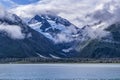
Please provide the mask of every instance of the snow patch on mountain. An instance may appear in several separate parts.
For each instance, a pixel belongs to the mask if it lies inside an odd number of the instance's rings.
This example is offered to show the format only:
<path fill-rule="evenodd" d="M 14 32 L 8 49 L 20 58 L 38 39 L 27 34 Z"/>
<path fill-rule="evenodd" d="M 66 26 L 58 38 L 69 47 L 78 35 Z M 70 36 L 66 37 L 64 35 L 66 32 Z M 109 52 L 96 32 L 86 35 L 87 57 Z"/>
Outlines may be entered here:
<path fill-rule="evenodd" d="M 29 26 L 36 30 L 40 28 L 42 24 L 41 22 L 37 22 L 37 23 L 30 24 Z"/>
<path fill-rule="evenodd" d="M 94 1 L 88 0 L 76 0 L 78 1 L 70 0 L 66 0 L 63 2 L 60 1 L 62 0 L 55 1 L 57 0 L 42 0 L 44 1 L 33 4 L 24 6 L 20 6 L 16 8 L 11 10 L 13 12 L 24 18 L 28 17 L 32 17 L 37 14 L 54 14 L 58 16 L 61 16 L 67 19 L 71 22 L 78 26 L 77 27 L 81 28 L 85 26 L 86 25 L 92 25 L 96 22 L 103 21 L 101 22 L 106 24 L 101 26 L 105 28 L 107 27 L 114 23 L 119 22 L 120 22 L 120 14 L 119 16 L 120 10 L 120 4 L 119 6 L 120 1 L 118 0 L 92 0 Z M 100 37 L 104 37 L 104 36 L 108 35 L 108 32 L 107 32 L 103 29 L 98 28 L 97 24 L 96 26 L 95 24 L 94 28 L 95 29 L 91 28 L 91 32 L 89 29 L 87 33 L 89 33 L 91 38 L 93 38 L 97 35 L 100 35 L 100 32 L 105 33 L 100 36 Z M 45 18 L 51 19 L 48 16 Z M 59 7 L 56 7 L 56 5 L 58 6 L 59 4 Z M 49 27 L 47 30 L 50 29 Z M 67 10 L 66 8 L 67 6 Z"/>
<path fill-rule="evenodd" d="M 50 54 L 51 57 L 55 59 L 61 59 L 61 58 L 54 55 Z"/>
<path fill-rule="evenodd" d="M 32 17 L 32 19 L 29 23 L 28 21 L 29 26 L 37 31 L 41 33 L 45 36 L 50 39 L 56 43 L 70 42 L 75 40 L 75 36 L 77 36 L 78 28 L 72 24 L 68 21 L 60 17 L 51 15 L 50 14 L 46 15 L 48 14 L 42 15 L 44 14 L 38 16 L 37 14 L 33 19 Z"/>
<path fill-rule="evenodd" d="M 38 53 L 36 53 L 40 58 L 46 59 L 48 58 Z"/>
<path fill-rule="evenodd" d="M 61 50 L 66 53 L 71 52 L 69 51 L 73 50 L 73 48 L 70 48 L 66 49 Z"/>

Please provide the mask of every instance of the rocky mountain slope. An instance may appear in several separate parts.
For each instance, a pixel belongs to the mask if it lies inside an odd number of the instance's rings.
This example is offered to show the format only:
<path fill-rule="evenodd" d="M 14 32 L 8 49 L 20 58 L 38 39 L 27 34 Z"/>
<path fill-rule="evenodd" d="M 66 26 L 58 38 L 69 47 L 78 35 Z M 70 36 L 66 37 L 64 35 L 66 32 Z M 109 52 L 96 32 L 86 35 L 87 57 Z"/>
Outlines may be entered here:
<path fill-rule="evenodd" d="M 18 58 L 33 57 L 50 58 L 59 58 L 56 56 L 65 57 L 62 53 L 61 55 L 62 52 L 57 49 L 57 47 L 55 47 L 52 41 L 47 38 L 43 35 L 36 31 L 32 29 L 27 25 L 17 16 L 13 14 L 8 13 L 4 13 L 6 14 L 5 16 L 1 16 L 0 19 L 0 47 L 1 45 L 0 50 L 0 57 L 3 58 L 14 58 L 12 57 Z"/>
<path fill-rule="evenodd" d="M 120 58 L 120 35 L 119 37 L 120 33 L 120 23 L 114 23 L 116 24 L 112 24 L 112 25 L 107 27 L 105 30 L 110 32 L 111 34 L 109 37 L 107 36 L 103 38 L 99 39 L 98 38 L 94 39 L 89 39 L 82 44 L 79 44 L 77 47 L 78 50 L 80 54 L 79 53 L 79 57 L 90 58 Z"/>
<path fill-rule="evenodd" d="M 19 58 L 32 57 L 49 58 L 53 58 L 57 59 L 64 58 L 119 58 L 120 56 L 120 24 L 119 22 L 107 27 L 107 28 L 103 29 L 111 34 L 103 37 L 99 37 L 104 33 L 102 32 L 98 35 L 95 33 L 97 32 L 96 30 L 94 34 L 91 34 L 97 36 L 98 37 L 93 38 L 89 37 L 92 32 L 92 28 L 90 25 L 84 26 L 84 27 L 80 29 L 73 24 L 71 23 L 67 20 L 58 16 L 54 15 L 45 14 L 35 15 L 27 24 L 16 15 L 5 12 L 5 16 L 0 16 L 0 58 Z M 100 22 L 98 23 L 94 25 L 96 26 L 102 23 L 103 22 Z"/>
<path fill-rule="evenodd" d="M 79 29 L 74 25 L 67 20 L 58 16 L 49 14 L 41 14 L 39 15 L 35 15 L 28 23 L 30 27 L 41 33 L 47 37 L 48 38 L 52 40 L 56 43 L 69 42 L 73 41 L 74 39 L 75 41 L 75 37 L 78 36 L 78 31 Z"/>

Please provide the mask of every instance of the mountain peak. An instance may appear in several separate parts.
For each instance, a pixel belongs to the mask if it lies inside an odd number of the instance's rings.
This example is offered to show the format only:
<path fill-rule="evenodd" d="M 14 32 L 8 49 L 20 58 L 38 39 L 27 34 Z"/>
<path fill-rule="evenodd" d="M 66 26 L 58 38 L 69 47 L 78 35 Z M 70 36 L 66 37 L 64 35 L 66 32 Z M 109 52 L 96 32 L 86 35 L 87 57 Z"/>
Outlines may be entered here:
<path fill-rule="evenodd" d="M 44 20 L 38 15 L 36 15 L 27 23 L 32 24 L 39 22 L 42 22 Z"/>
<path fill-rule="evenodd" d="M 51 55 L 60 56 L 64 56 L 59 53 L 63 53 L 57 48 L 56 49 L 52 41 L 50 40 L 40 33 L 36 31 L 31 28 L 20 19 L 17 15 L 11 14 L 10 14 L 9 18 L 6 14 L 6 17 L 0 18 L 0 46 L 1 44 L 0 51 L 0 58 L 17 58 L 34 57 L 41 57 L 38 55 L 41 55 L 47 57 L 47 58 L 51 58 Z M 19 37 L 24 36 L 21 38 Z M 14 37 L 15 39 L 12 38 Z"/>
<path fill-rule="evenodd" d="M 35 14 L 34 19 L 40 21 L 40 22 L 44 19 L 38 15 L 36 15 Z"/>
<path fill-rule="evenodd" d="M 32 28 L 46 36 L 46 37 L 51 39 L 55 42 L 62 42 L 66 41 L 64 42 L 68 41 L 68 42 L 73 40 L 73 35 L 76 35 L 77 33 L 78 28 L 67 20 L 61 17 L 55 15 L 47 14 L 41 14 L 39 15 L 35 15 L 28 23 L 31 27 Z"/>

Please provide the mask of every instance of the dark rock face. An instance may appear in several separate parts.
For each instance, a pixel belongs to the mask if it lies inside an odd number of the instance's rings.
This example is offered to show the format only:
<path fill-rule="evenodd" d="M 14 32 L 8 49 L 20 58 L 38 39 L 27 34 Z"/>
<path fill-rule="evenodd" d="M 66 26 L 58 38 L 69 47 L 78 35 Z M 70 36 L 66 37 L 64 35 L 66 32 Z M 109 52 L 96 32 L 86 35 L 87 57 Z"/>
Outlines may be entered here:
<path fill-rule="evenodd" d="M 42 22 L 40 23 L 42 24 L 40 28 L 44 33 L 45 31 L 45 29 L 51 27 L 51 26 L 47 20 L 42 17 L 41 17 L 38 15 L 35 16 L 27 23 L 30 24 L 38 22 Z"/>
<path fill-rule="evenodd" d="M 110 36 L 114 39 L 111 39 L 113 40 L 107 39 L 109 41 L 106 41 L 106 38 L 100 39 L 92 39 L 86 36 L 82 36 L 85 35 L 81 33 L 84 32 L 84 31 L 86 27 L 90 27 L 91 26 L 86 26 L 81 29 L 79 29 L 77 33 L 79 34 L 78 38 L 81 38 L 82 37 L 86 39 L 86 40 L 82 42 L 80 41 L 76 41 L 76 40 L 71 42 L 65 43 L 56 44 L 56 46 L 58 46 L 60 51 L 62 49 L 67 49 L 72 46 L 74 45 L 73 50 L 69 51 L 66 56 L 72 57 L 83 58 L 111 58 L 120 57 L 120 35 L 119 37 L 120 33 L 120 25 L 118 24 L 114 24 L 110 26 L 106 29 L 106 30 L 110 32 L 112 35 Z M 57 17 L 53 15 L 40 15 L 42 16 L 37 16 L 38 17 L 39 17 L 45 21 L 46 23 L 42 25 L 46 25 L 43 27 L 45 28 L 43 29 L 48 28 L 50 29 L 47 31 L 51 34 L 55 33 L 54 34 L 54 35 L 60 33 L 58 32 L 62 32 L 59 30 L 50 28 L 51 27 L 53 26 L 49 25 L 48 26 L 49 22 L 46 20 L 50 20 L 55 21 L 56 24 L 61 24 L 67 27 L 68 27 L 73 24 L 70 23 L 70 22 L 65 19 L 61 18 L 62 17 Z M 79 46 L 79 50 L 76 51 L 76 47 L 78 48 Z M 36 15 L 33 19 L 36 20 L 34 19 L 38 19 L 36 18 Z M 102 22 L 97 23 L 99 24 Z M 95 25 L 97 25 L 96 23 Z"/>
<path fill-rule="evenodd" d="M 3 24 L 11 25 L 16 25 L 20 27 L 21 28 L 21 32 L 25 34 L 25 38 L 23 39 L 13 39 L 8 36 L 5 31 L 0 30 L 0 58 L 22 58 L 31 57 L 50 58 L 89 58 L 120 58 L 120 24 L 118 23 L 114 24 L 110 26 L 106 29 L 104 29 L 108 31 L 111 33 L 112 39 L 110 40 L 111 39 L 106 40 L 106 38 L 98 39 L 92 39 L 88 38 L 88 39 L 82 42 L 76 41 L 76 40 L 69 42 L 65 42 L 56 44 L 51 40 L 44 35 L 37 31 L 31 28 L 21 20 L 18 16 L 14 15 L 12 15 L 13 20 L 6 17 L 2 18 L 0 18 L 0 25 Z M 31 19 L 28 23 L 33 24 L 31 23 L 41 22 L 41 24 L 42 24 L 40 28 L 42 31 L 43 32 L 47 32 L 53 35 L 55 35 L 61 33 L 62 31 L 56 28 L 51 28 L 54 27 L 50 24 L 49 20 L 51 20 L 55 22 L 55 24 L 61 24 L 65 26 L 66 27 L 68 27 L 72 25 L 70 22 L 63 18 L 50 15 L 40 15 L 42 16 L 36 15 L 35 17 Z M 76 33 L 80 35 L 81 35 L 82 31 L 80 30 Z M 64 51 L 61 50 L 66 48 L 66 52 Z M 73 49 L 68 50 L 71 48 L 71 45 Z M 82 37 L 84 37 L 85 36 L 80 36 Z M 48 29 L 48 30 L 45 29 L 49 28 Z M 81 29 L 84 30 L 84 28 Z"/>
<path fill-rule="evenodd" d="M 2 24 L 3 23 L 13 26 L 11 25 L 17 25 L 21 27 L 22 29 L 22 33 L 26 34 L 25 35 L 25 38 L 23 39 L 12 39 L 6 35 L 5 36 L 4 32 L 0 31 L 0 57 L 3 58 L 18 58 L 33 57 L 39 57 L 39 54 L 43 56 L 51 58 L 50 54 L 58 56 L 65 57 L 59 53 L 61 53 L 54 45 L 52 41 L 43 36 L 43 35 L 32 29 L 27 25 L 23 22 L 22 21 L 20 18 L 15 15 L 13 15 L 14 19 L 14 21 L 10 21 L 12 20 L 6 18 L 2 19 L 0 19 L 0 23 Z M 26 36 L 30 33 L 32 35 L 29 37 Z"/>
<path fill-rule="evenodd" d="M 119 23 L 115 23 L 117 24 L 114 24 L 110 26 L 106 29 L 105 30 L 109 31 L 111 34 L 112 39 L 110 40 L 111 39 L 105 40 L 103 39 L 105 38 L 98 40 L 100 39 L 96 39 L 92 40 L 94 39 L 86 41 L 84 48 L 79 51 L 80 52 L 79 57 L 92 58 L 120 58 L 120 24 Z"/>
<path fill-rule="evenodd" d="M 66 26 L 68 26 L 72 25 L 69 21 L 65 19 L 58 16 L 52 15 L 48 15 L 50 14 L 44 15 L 45 14 L 41 15 L 42 18 L 43 16 L 43 18 L 55 21 L 56 23 L 60 23 Z"/>
<path fill-rule="evenodd" d="M 41 14 L 39 15 L 35 15 L 28 23 L 29 25 L 34 24 L 35 26 L 30 27 L 33 28 L 37 26 L 37 30 L 36 28 L 35 30 L 43 34 L 48 38 L 52 40 L 53 38 L 53 43 L 54 41 L 56 47 L 58 47 L 61 52 L 63 48 L 64 49 L 67 49 L 73 46 L 74 46 L 75 42 L 76 44 L 75 40 L 68 42 L 70 41 L 66 42 L 68 41 L 64 42 L 65 41 L 58 43 L 60 42 L 56 43 L 55 42 L 60 39 L 58 36 L 59 35 L 63 35 L 63 36 L 65 35 L 67 39 L 69 37 L 70 39 L 74 38 L 73 39 L 75 38 L 72 36 L 77 35 L 78 35 L 79 31 L 78 33 L 79 29 L 78 28 L 67 20 L 61 17 L 55 15 L 47 14 Z M 66 54 L 63 54 L 67 56 L 67 57 L 71 57 L 76 56 L 76 52 L 77 53 L 75 50 L 72 50 L 67 52 L 62 52 Z M 51 38 L 52 36 L 52 39 L 45 35 L 46 33 L 50 35 Z M 35 25 L 38 24 L 39 24 L 40 22 L 40 25 Z M 74 31 L 75 29 L 76 31 L 75 33 Z M 72 31 L 73 28 L 73 32 Z"/>

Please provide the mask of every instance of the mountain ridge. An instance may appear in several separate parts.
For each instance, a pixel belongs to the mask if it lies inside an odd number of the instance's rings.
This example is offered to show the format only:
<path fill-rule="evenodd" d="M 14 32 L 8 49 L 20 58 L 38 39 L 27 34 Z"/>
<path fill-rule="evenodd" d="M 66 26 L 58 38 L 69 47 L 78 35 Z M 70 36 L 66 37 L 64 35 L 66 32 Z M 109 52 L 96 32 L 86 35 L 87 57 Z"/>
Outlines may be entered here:
<path fill-rule="evenodd" d="M 100 37 L 93 38 L 89 37 L 89 33 L 87 31 L 88 29 L 92 29 L 92 27 L 88 25 L 80 29 L 75 26 L 75 25 L 71 23 L 67 20 L 55 15 L 37 15 L 32 18 L 27 24 L 16 15 L 14 14 L 10 14 L 10 16 L 0 17 L 0 47 L 0 58 L 16 58 L 37 57 L 46 59 L 49 58 L 55 59 L 68 58 L 119 58 L 120 56 L 120 46 L 119 42 L 120 42 L 119 32 L 120 28 L 118 27 L 120 26 L 119 23 L 116 23 L 112 25 L 107 27 L 105 30 L 111 33 L 110 35 L 102 37 L 98 38 Z M 24 37 L 21 38 L 12 38 L 16 36 L 12 34 L 16 31 L 14 31 L 14 26 L 15 28 L 15 29 L 19 31 L 19 35 Z M 101 24 L 103 22 L 99 22 L 97 25 Z M 17 34 L 17 33 L 18 32 L 14 33 Z"/>

